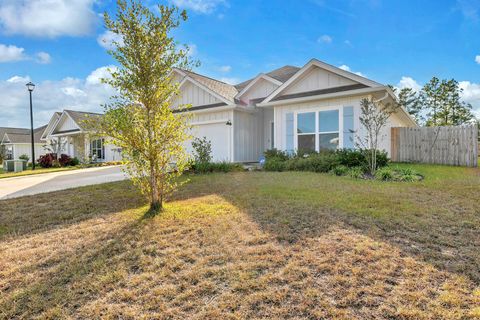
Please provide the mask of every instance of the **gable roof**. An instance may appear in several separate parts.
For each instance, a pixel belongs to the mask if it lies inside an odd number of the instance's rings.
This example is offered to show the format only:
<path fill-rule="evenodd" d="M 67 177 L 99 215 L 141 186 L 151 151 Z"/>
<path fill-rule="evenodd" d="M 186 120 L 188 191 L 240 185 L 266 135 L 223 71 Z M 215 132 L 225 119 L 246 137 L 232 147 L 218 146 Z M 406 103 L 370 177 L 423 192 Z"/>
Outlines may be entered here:
<path fill-rule="evenodd" d="M 218 80 L 190 71 L 184 70 L 180 70 L 183 72 L 189 77 L 222 97 L 230 102 L 234 102 L 234 98 L 238 92 L 234 86 Z"/>
<path fill-rule="evenodd" d="M 93 121 L 98 120 L 103 114 L 98 113 L 88 112 L 69 110 L 64 110 L 64 113 L 71 117 L 74 122 L 78 125 L 81 130 L 87 131 L 88 129 L 88 124 L 86 123 L 87 119 L 89 121 L 93 119 Z"/>
<path fill-rule="evenodd" d="M 50 134 L 62 114 L 61 112 L 54 112 L 54 113 L 48 124 L 41 137 L 41 140 L 46 140 L 48 135 Z"/>
<path fill-rule="evenodd" d="M 320 61 L 316 59 L 312 59 L 306 64 L 292 76 L 279 87 L 270 94 L 262 103 L 267 103 L 271 101 L 277 97 L 287 88 L 291 85 L 304 74 L 312 68 L 317 67 L 351 80 L 363 85 L 366 87 L 383 87 L 383 85 L 374 81 L 368 79 L 353 73 L 339 68 L 329 64 Z"/>
<path fill-rule="evenodd" d="M 274 79 L 282 83 L 283 83 L 289 79 L 297 72 L 301 69 L 300 68 L 295 66 L 286 65 L 284 66 L 279 68 L 263 74 Z M 253 81 L 258 78 L 258 76 L 254 78 L 252 78 L 236 85 L 235 84 L 235 88 L 240 92 L 241 91 L 246 87 Z"/>
<path fill-rule="evenodd" d="M 19 143 L 31 143 L 31 136 L 30 129 L 10 128 L 4 128 L 7 129 L 2 137 L 2 143 L 10 143 L 14 144 Z M 47 126 L 45 125 L 34 129 L 34 143 L 42 143 L 41 137 Z"/>

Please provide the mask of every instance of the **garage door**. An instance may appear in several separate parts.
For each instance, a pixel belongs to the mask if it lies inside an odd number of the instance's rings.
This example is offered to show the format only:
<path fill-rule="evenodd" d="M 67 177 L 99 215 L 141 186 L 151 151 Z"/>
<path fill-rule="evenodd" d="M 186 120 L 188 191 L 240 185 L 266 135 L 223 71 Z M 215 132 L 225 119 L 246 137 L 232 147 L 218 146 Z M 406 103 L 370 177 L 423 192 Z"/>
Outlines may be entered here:
<path fill-rule="evenodd" d="M 212 149 L 212 153 L 213 161 L 217 162 L 222 161 L 230 161 L 230 130 L 231 126 L 226 125 L 222 120 L 222 122 L 210 124 L 205 124 L 195 125 L 193 131 L 194 138 L 195 137 L 201 138 L 206 137 L 211 143 Z M 191 145 L 190 148 L 191 151 Z"/>

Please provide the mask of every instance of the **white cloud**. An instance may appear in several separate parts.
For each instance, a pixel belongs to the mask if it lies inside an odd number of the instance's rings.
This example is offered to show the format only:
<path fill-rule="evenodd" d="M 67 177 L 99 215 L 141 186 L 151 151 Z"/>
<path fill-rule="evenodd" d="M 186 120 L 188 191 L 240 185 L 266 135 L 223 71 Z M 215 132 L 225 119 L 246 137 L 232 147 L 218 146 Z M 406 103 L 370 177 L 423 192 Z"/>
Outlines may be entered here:
<path fill-rule="evenodd" d="M 317 42 L 322 43 L 328 44 L 332 43 L 333 39 L 331 36 L 327 35 L 324 35 L 320 36 L 317 40 Z"/>
<path fill-rule="evenodd" d="M 41 64 L 49 64 L 51 61 L 51 57 L 48 53 L 44 52 L 38 52 L 36 55 L 36 61 Z"/>
<path fill-rule="evenodd" d="M 28 1 L 12 0 L 2 0 L 0 3 L 0 28 L 4 34 L 18 34 L 37 37 L 48 37 L 52 38 L 64 35 L 73 36 L 81 36 L 89 34 L 93 31 L 98 18 L 97 14 L 93 11 L 93 5 L 96 0 L 32 0 Z"/>
<path fill-rule="evenodd" d="M 240 79 L 232 77 L 224 77 L 220 78 L 220 81 L 233 85 L 238 84 L 240 81 Z"/>
<path fill-rule="evenodd" d="M 360 76 L 365 77 L 365 75 L 360 72 L 353 72 L 349 66 L 344 64 L 344 65 L 339 66 L 338 68 L 355 74 Z"/>
<path fill-rule="evenodd" d="M 421 90 L 422 87 L 417 81 L 410 77 L 406 76 L 402 76 L 402 77 L 397 86 L 400 89 L 406 88 L 410 88 L 414 90 L 414 91 L 418 91 Z"/>
<path fill-rule="evenodd" d="M 91 72 L 89 76 L 87 76 L 86 81 L 86 85 L 95 85 L 102 84 L 101 81 L 102 78 L 109 78 L 111 77 L 111 73 L 115 71 L 118 67 L 111 65 L 107 66 L 105 66 L 98 68 Z"/>
<path fill-rule="evenodd" d="M 478 64 L 480 64 L 480 55 L 477 55 L 475 58 L 475 62 Z"/>
<path fill-rule="evenodd" d="M 0 44 L 0 63 L 5 62 L 10 62 L 23 60 L 27 59 L 27 57 L 24 52 L 24 48 L 17 47 L 13 45 L 8 45 Z"/>
<path fill-rule="evenodd" d="M 344 44 L 350 47 L 353 47 L 353 45 L 350 40 L 346 40 L 345 39 Z"/>
<path fill-rule="evenodd" d="M 461 95 L 462 99 L 466 102 L 472 104 L 474 111 L 475 112 L 477 117 L 480 117 L 480 83 L 472 83 L 469 81 L 459 81 L 459 87 L 464 90 L 463 91 Z"/>
<path fill-rule="evenodd" d="M 65 88 L 61 88 L 61 89 L 64 94 L 75 98 L 84 96 L 88 95 L 83 90 L 73 87 L 63 87 Z"/>
<path fill-rule="evenodd" d="M 172 3 L 179 7 L 184 9 L 188 9 L 198 13 L 207 14 L 208 14 L 214 11 L 218 6 L 222 5 L 226 5 L 226 1 L 224 0 L 171 0 Z"/>
<path fill-rule="evenodd" d="M 5 81 L 12 83 L 22 83 L 26 84 L 27 83 L 31 80 L 29 76 L 24 77 L 18 76 L 14 76 Z"/>
<path fill-rule="evenodd" d="M 220 72 L 227 73 L 231 71 L 232 67 L 228 65 L 224 65 L 226 66 L 222 66 L 218 68 Z"/>
<path fill-rule="evenodd" d="M 98 79 L 105 75 L 105 71 L 109 66 L 95 69 L 86 79 L 71 78 L 71 77 L 56 81 L 47 81 L 35 82 L 36 86 L 33 95 L 33 102 L 35 126 L 39 126 L 47 123 L 54 112 L 66 109 L 70 109 L 95 112 L 103 112 L 102 107 L 115 92 L 111 87 L 100 83 Z M 0 114 L 0 126 L 11 126 L 28 127 L 28 94 L 25 84 L 31 79 L 27 76 L 21 76 L 17 75 L 11 77 L 7 80 L 0 80 L 0 95 L 2 98 L 2 111 Z"/>
<path fill-rule="evenodd" d="M 121 46 L 122 46 L 124 42 L 122 36 L 113 32 L 109 30 L 107 30 L 102 34 L 97 37 L 97 41 L 99 45 L 108 50 L 111 50 L 115 48 L 114 42 L 115 43 L 116 43 Z"/>

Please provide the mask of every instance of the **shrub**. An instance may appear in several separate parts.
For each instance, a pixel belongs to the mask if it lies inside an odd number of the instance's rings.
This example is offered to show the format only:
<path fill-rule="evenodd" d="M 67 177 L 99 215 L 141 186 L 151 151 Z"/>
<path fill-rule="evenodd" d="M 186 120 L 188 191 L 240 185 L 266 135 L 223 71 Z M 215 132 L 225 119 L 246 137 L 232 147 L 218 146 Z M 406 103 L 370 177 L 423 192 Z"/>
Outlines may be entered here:
<path fill-rule="evenodd" d="M 72 159 L 71 157 L 65 154 L 61 154 L 60 158 L 58 160 L 59 165 L 63 167 L 71 165 Z"/>
<path fill-rule="evenodd" d="M 210 162 L 200 162 L 198 163 L 194 163 L 191 168 L 193 172 L 198 173 L 200 173 L 224 172 L 224 173 L 236 171 L 240 171 L 244 170 L 242 165 L 237 163 L 221 162 L 214 163 Z"/>
<path fill-rule="evenodd" d="M 346 175 L 349 170 L 348 167 L 347 167 L 343 165 L 339 165 L 335 167 L 331 170 L 331 173 L 337 176 L 342 176 Z"/>
<path fill-rule="evenodd" d="M 40 166 L 44 168 L 49 168 L 53 166 L 55 159 L 56 161 L 57 155 L 54 153 L 47 153 L 47 154 L 40 156 L 38 160 L 37 161 Z"/>
<path fill-rule="evenodd" d="M 266 161 L 264 167 L 265 170 L 268 171 L 276 171 L 280 172 L 286 170 L 286 163 L 285 161 L 278 158 L 272 158 L 267 160 Z"/>
<path fill-rule="evenodd" d="M 192 145 L 194 153 L 194 158 L 196 163 L 207 163 L 211 162 L 212 158 L 212 154 L 211 141 L 210 141 L 206 139 L 208 138 L 204 137 L 202 139 L 198 138 L 196 138 L 192 141 Z"/>
<path fill-rule="evenodd" d="M 338 158 L 339 163 L 348 167 L 368 167 L 368 162 L 367 157 L 370 156 L 369 150 L 361 149 L 356 150 L 352 149 L 343 149 L 335 151 Z M 389 162 L 388 155 L 385 151 L 377 151 L 377 168 L 381 168 L 387 166 Z"/>
<path fill-rule="evenodd" d="M 292 157 L 285 151 L 283 151 L 275 149 L 271 149 L 266 151 L 265 150 L 264 155 L 267 162 L 270 159 L 278 159 L 284 161 L 286 161 Z"/>
<path fill-rule="evenodd" d="M 398 177 L 397 179 L 401 181 L 410 182 L 417 181 L 422 179 L 422 176 L 414 170 L 410 168 L 396 168 L 397 175 Z"/>
<path fill-rule="evenodd" d="M 336 151 L 339 163 L 345 166 L 350 167 L 358 167 L 365 166 L 366 164 L 366 160 L 365 155 L 362 151 L 358 150 L 348 149 L 341 149 Z"/>
<path fill-rule="evenodd" d="M 347 174 L 352 178 L 359 179 L 364 177 L 364 168 L 357 166 L 358 167 L 353 167 L 348 170 Z"/>
<path fill-rule="evenodd" d="M 334 152 L 323 152 L 316 155 L 312 156 L 308 158 L 309 162 L 309 166 L 308 166 L 306 171 L 321 172 L 325 172 L 323 173 L 330 172 L 335 166 L 339 165 L 338 160 Z"/>
<path fill-rule="evenodd" d="M 27 154 L 23 154 L 19 156 L 20 161 L 21 160 L 24 160 L 28 162 L 30 159 L 28 155 Z"/>
<path fill-rule="evenodd" d="M 393 170 L 392 169 L 388 167 L 385 167 L 378 170 L 377 171 L 375 175 L 375 178 L 379 180 L 386 181 L 390 181 L 394 179 L 395 178 L 395 174 Z"/>
<path fill-rule="evenodd" d="M 73 166 L 78 166 L 80 164 L 80 160 L 76 157 L 72 158 L 74 159 L 71 159 L 70 165 Z"/>

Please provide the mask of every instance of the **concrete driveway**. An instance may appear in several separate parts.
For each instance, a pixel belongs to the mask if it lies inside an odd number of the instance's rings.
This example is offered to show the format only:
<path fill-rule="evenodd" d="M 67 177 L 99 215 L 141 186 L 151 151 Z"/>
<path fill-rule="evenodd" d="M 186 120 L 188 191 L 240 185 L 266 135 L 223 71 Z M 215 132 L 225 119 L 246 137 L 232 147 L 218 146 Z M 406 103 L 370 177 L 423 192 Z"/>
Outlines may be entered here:
<path fill-rule="evenodd" d="M 57 172 L 10 178 L 0 179 L 0 199 L 12 198 L 72 188 L 89 185 L 118 181 L 127 179 L 127 177 L 121 170 L 121 166 L 112 166 L 108 167 L 102 167 L 82 169 L 62 172 Z"/>

